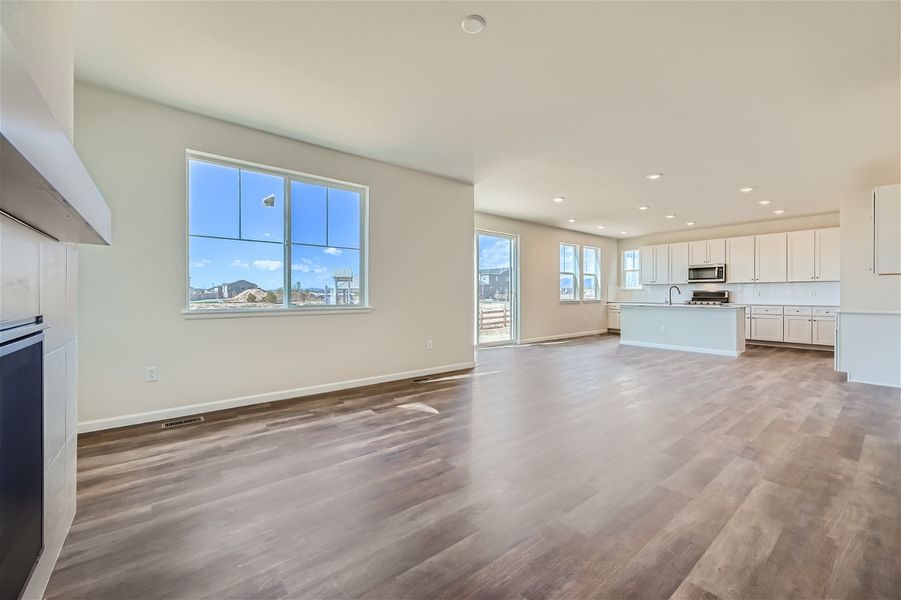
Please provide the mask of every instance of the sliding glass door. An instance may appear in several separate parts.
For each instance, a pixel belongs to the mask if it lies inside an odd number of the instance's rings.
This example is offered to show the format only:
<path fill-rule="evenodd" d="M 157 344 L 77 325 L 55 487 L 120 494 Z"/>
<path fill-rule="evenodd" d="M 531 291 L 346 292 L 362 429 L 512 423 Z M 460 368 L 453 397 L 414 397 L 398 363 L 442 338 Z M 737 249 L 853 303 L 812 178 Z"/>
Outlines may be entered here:
<path fill-rule="evenodd" d="M 482 345 L 513 343 L 517 341 L 517 300 L 516 296 L 518 285 L 517 237 L 509 235 L 490 232 L 476 231 L 477 266 L 476 306 L 477 344 Z"/>

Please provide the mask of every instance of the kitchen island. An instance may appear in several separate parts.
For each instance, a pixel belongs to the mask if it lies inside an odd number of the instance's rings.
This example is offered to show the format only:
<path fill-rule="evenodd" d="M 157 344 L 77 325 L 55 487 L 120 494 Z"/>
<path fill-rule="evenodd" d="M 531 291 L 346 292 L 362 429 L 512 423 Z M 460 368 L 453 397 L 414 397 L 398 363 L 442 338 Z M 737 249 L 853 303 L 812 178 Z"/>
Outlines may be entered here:
<path fill-rule="evenodd" d="M 716 305 L 662 304 L 646 303 L 622 303 L 621 311 L 620 344 L 730 356 L 736 357 L 745 351 L 745 306 L 729 304 Z"/>

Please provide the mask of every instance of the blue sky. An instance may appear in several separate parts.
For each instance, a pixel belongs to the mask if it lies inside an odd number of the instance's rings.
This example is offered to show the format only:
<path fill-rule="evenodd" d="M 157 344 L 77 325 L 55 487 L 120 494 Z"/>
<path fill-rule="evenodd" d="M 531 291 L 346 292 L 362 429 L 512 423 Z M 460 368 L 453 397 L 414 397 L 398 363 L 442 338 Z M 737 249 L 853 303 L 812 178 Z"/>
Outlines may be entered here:
<path fill-rule="evenodd" d="M 511 249 L 511 242 L 509 238 L 499 237 L 483 234 L 479 234 L 478 238 L 479 260 L 479 269 L 488 269 L 495 268 L 510 267 L 511 257 L 510 253 Z"/>
<path fill-rule="evenodd" d="M 282 177 L 193 160 L 190 164 L 189 210 L 190 214 L 190 274 L 192 287 L 205 288 L 239 279 L 246 279 L 268 289 L 282 288 L 284 261 L 284 183 Z M 332 272 L 338 268 L 347 268 L 359 275 L 360 202 L 359 193 L 292 181 L 291 231 L 292 243 L 292 286 L 299 281 L 303 289 L 333 285 Z M 273 205 L 267 206 L 263 199 L 272 194 L 275 198 Z M 194 237 L 199 235 L 242 239 L 231 240 Z"/>

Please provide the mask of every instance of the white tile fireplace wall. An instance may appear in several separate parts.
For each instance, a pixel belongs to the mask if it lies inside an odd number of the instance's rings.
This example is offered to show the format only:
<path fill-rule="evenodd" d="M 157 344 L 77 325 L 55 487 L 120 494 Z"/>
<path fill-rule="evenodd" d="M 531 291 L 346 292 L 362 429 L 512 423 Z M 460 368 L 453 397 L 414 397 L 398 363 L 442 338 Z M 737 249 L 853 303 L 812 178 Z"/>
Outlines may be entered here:
<path fill-rule="evenodd" d="M 43 314 L 48 328 L 45 332 L 44 355 L 44 551 L 23 596 L 24 599 L 41 598 L 75 513 L 77 424 L 77 330 L 76 326 L 77 250 L 39 234 L 4 215 L 0 215 L 0 320 L 13 320 Z"/>
<path fill-rule="evenodd" d="M 801 282 L 795 283 L 731 284 L 680 284 L 681 297 L 674 291 L 673 298 L 675 303 L 690 299 L 693 290 L 729 290 L 731 302 L 743 304 L 765 304 L 819 306 L 840 306 L 840 282 L 822 282 L 808 283 Z M 670 285 L 648 285 L 639 290 L 616 290 L 615 301 L 638 301 L 657 302 L 666 301 Z"/>

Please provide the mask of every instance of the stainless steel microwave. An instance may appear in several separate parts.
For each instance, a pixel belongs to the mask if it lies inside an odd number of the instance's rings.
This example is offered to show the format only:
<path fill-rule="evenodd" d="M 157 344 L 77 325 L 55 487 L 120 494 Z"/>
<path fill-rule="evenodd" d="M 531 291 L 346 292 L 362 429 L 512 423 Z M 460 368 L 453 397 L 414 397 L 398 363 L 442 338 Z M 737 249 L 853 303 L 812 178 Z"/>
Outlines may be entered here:
<path fill-rule="evenodd" d="M 708 264 L 704 265 L 689 266 L 688 271 L 688 283 L 714 283 L 726 281 L 725 264 Z"/>

